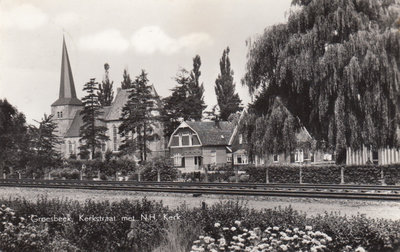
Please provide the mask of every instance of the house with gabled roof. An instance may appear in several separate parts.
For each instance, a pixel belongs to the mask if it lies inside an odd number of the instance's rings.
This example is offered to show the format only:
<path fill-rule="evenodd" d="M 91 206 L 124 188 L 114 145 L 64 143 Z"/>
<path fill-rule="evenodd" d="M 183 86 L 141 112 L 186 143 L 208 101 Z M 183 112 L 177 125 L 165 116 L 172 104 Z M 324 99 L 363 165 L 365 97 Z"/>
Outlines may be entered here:
<path fill-rule="evenodd" d="M 80 137 L 79 134 L 80 128 L 83 124 L 83 120 L 80 114 L 83 108 L 82 102 L 77 98 L 75 88 L 74 82 L 66 45 L 63 38 L 62 60 L 59 98 L 51 106 L 51 112 L 54 121 L 57 125 L 57 135 L 62 139 L 62 143 L 58 146 L 59 150 L 64 158 L 68 158 L 72 156 L 78 157 L 80 143 L 79 141 Z M 122 143 L 122 139 L 118 132 L 118 126 L 122 123 L 121 119 L 122 110 L 128 100 L 130 89 L 122 89 L 118 88 L 115 98 L 110 106 L 106 106 L 101 109 L 101 115 L 95 124 L 107 127 L 107 134 L 110 140 L 103 143 L 102 147 L 98 151 L 104 154 L 108 150 L 118 154 L 119 147 Z M 156 156 L 164 156 L 164 137 L 159 137 L 161 138 L 150 142 L 148 147 L 151 151 L 148 156 L 149 159 Z M 155 131 L 159 136 L 163 136 L 163 128 L 161 123 L 156 123 Z M 132 159 L 138 161 L 139 159 L 136 153 L 132 153 Z M 158 97 L 157 92 L 152 84 L 152 93 Z M 161 106 L 161 102 L 159 99 L 155 101 L 156 106 Z M 154 113 L 158 113 L 156 110 Z"/>
<path fill-rule="evenodd" d="M 229 146 L 229 141 L 234 130 L 234 125 L 232 122 L 222 121 L 217 122 L 207 121 L 183 121 L 172 134 L 169 141 L 168 146 L 170 152 L 170 156 L 173 160 L 173 164 L 183 172 L 202 171 L 204 167 L 226 166 L 231 159 L 232 151 Z"/>

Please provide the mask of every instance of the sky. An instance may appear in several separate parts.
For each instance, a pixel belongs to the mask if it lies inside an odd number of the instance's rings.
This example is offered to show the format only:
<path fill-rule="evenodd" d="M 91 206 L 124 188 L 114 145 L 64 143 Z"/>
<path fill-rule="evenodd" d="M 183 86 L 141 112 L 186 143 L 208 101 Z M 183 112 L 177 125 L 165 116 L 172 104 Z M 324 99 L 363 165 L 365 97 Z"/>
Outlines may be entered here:
<path fill-rule="evenodd" d="M 237 90 L 244 106 L 251 101 L 247 88 L 242 86 L 241 79 L 245 73 L 246 57 L 248 50 L 245 40 L 257 38 L 269 26 L 285 22 L 289 12 L 291 0 L 127 0 L 0 0 L 0 99 L 6 99 L 20 111 L 26 115 L 28 123 L 34 123 L 50 112 L 50 105 L 57 100 L 59 91 L 62 45 L 63 34 L 65 37 L 78 98 L 83 97 L 82 86 L 92 77 L 101 82 L 104 75 L 104 62 L 110 65 L 110 78 L 114 83 L 114 94 L 121 85 L 123 70 L 127 68 L 133 80 L 144 68 L 148 73 L 148 77 L 161 97 L 170 96 L 172 88 L 176 85 L 174 78 L 181 68 L 192 70 L 192 59 L 196 54 L 200 55 L 202 63 L 200 81 L 204 83 L 205 91 L 204 97 L 209 109 L 217 103 L 214 90 L 215 80 L 219 73 L 219 61 L 225 48 L 230 47 L 230 59 Z"/>

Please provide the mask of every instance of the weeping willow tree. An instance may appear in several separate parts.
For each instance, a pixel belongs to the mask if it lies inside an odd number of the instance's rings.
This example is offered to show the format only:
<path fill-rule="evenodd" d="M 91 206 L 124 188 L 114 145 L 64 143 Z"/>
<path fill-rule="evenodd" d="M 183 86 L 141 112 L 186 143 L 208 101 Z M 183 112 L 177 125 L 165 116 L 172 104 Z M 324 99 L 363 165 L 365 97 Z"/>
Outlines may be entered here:
<path fill-rule="evenodd" d="M 338 152 L 342 152 L 348 145 L 357 150 L 364 144 L 373 148 L 399 146 L 396 133 L 399 123 L 399 85 L 400 37 L 398 17 L 400 4 L 395 0 L 294 0 L 287 23 L 273 26 L 266 29 L 262 35 L 248 42 L 249 49 L 245 75 L 242 81 L 252 95 L 257 94 L 255 101 L 251 106 L 253 111 L 258 118 L 268 117 L 275 97 L 280 97 L 290 112 L 306 127 L 316 140 L 325 141 Z M 264 145 L 273 138 L 274 131 L 266 131 L 263 140 Z M 264 121 L 264 126 L 276 123 L 271 119 Z M 286 127 L 296 130 L 296 126 L 288 121 Z M 278 120 L 282 133 L 286 123 Z M 289 139 L 282 139 L 284 145 L 294 142 Z M 261 134 L 264 129 L 258 125 L 262 131 L 253 135 Z M 273 145 L 279 148 L 279 143 Z"/>

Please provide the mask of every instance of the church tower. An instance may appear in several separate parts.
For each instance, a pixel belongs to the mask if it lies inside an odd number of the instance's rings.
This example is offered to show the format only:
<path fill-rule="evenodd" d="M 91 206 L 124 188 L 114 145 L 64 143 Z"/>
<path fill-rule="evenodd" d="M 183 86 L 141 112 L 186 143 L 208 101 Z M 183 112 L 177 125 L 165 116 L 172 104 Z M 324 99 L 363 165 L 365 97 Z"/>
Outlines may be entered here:
<path fill-rule="evenodd" d="M 63 38 L 62 55 L 60 84 L 59 97 L 51 106 L 51 114 L 53 115 L 53 119 L 58 125 L 57 131 L 57 135 L 63 137 L 66 133 L 71 125 L 77 111 L 81 109 L 83 106 L 82 102 L 77 98 L 74 83 L 72 72 L 70 64 L 67 50 L 64 37 Z"/>

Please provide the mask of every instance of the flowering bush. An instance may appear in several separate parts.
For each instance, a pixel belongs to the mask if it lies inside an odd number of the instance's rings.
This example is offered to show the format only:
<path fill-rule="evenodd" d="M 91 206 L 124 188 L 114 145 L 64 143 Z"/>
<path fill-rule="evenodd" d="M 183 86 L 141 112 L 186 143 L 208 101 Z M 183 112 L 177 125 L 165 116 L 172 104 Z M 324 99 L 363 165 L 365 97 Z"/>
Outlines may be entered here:
<path fill-rule="evenodd" d="M 284 229 L 276 226 L 266 228 L 263 232 L 260 228 L 256 228 L 249 230 L 242 226 L 240 221 L 235 221 L 235 225 L 229 228 L 227 227 L 221 227 L 220 223 L 215 223 L 214 227 L 219 231 L 219 238 L 214 238 L 210 236 L 200 236 L 199 240 L 193 241 L 192 252 L 199 251 L 208 251 L 212 252 L 223 251 L 250 251 L 254 252 L 259 251 L 309 251 L 313 252 L 320 251 L 327 251 L 327 244 L 332 242 L 332 238 L 326 234 L 319 231 L 314 232 L 311 226 L 306 226 L 304 231 L 297 228 L 290 228 Z"/>
<path fill-rule="evenodd" d="M 15 212 L 7 206 L 3 205 L 0 208 L 0 217 L 1 221 L 0 228 L 0 250 L 9 251 L 36 251 L 43 247 L 47 242 L 49 238 L 47 226 L 43 225 L 34 225 L 28 222 L 25 218 L 16 216 Z"/>

